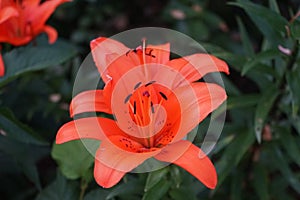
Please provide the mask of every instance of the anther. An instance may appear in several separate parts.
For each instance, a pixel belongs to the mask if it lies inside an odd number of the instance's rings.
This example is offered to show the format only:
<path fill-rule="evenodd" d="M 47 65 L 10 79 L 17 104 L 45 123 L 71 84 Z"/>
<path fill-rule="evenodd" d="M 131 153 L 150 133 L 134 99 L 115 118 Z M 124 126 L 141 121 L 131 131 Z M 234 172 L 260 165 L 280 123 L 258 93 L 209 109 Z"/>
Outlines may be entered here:
<path fill-rule="evenodd" d="M 136 101 L 134 101 L 134 105 L 133 106 L 134 110 L 134 114 L 136 114 Z"/>
<path fill-rule="evenodd" d="M 151 105 L 151 109 L 152 113 L 154 113 L 154 109 L 152 101 L 151 100 L 151 104 L 149 105 Z"/>
<path fill-rule="evenodd" d="M 145 87 L 146 87 L 156 82 L 157 81 L 152 80 L 154 81 L 151 81 L 146 84 L 145 83 Z"/>
<path fill-rule="evenodd" d="M 139 82 L 134 86 L 134 90 L 136 90 L 142 83 L 143 82 Z"/>
<path fill-rule="evenodd" d="M 146 51 L 145 54 L 145 55 L 150 56 L 154 58 L 157 56 L 153 55 L 152 56 L 153 49 L 149 49 L 151 50 L 147 53 Z"/>
<path fill-rule="evenodd" d="M 163 98 L 166 100 L 168 100 L 167 96 L 164 94 L 164 93 L 160 92 L 159 93 L 162 97 Z"/>
<path fill-rule="evenodd" d="M 124 103 L 126 104 L 129 100 L 131 98 L 132 94 L 130 94 L 125 98 Z"/>

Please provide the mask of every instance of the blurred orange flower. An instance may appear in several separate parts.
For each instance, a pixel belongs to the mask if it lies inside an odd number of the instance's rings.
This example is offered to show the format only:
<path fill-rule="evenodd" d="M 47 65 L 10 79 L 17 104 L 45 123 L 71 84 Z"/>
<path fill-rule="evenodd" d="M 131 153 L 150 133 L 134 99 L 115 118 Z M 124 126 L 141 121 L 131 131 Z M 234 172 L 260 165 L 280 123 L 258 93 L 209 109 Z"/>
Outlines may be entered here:
<path fill-rule="evenodd" d="M 57 133 L 56 142 L 58 144 L 83 138 L 88 138 L 102 141 L 95 156 L 94 176 L 98 184 L 104 187 L 111 187 L 118 183 L 123 176 L 150 158 L 154 158 L 160 161 L 172 163 L 185 169 L 209 188 L 215 188 L 217 181 L 217 175 L 213 164 L 201 149 L 183 138 L 210 113 L 226 100 L 226 94 L 223 88 L 213 83 L 195 82 L 208 73 L 217 71 L 229 73 L 227 64 L 221 60 L 209 54 L 196 54 L 176 59 L 170 60 L 170 44 L 158 45 L 144 45 L 133 50 L 114 40 L 105 38 L 99 38 L 91 42 L 92 54 L 97 67 L 105 84 L 104 90 L 92 90 L 83 92 L 74 97 L 70 106 L 70 112 L 71 116 L 86 112 L 105 112 L 114 116 L 114 120 L 102 117 L 92 117 L 76 119 L 63 125 Z"/>
<path fill-rule="evenodd" d="M 57 34 L 56 30 L 52 27 L 45 24 L 48 19 L 54 11 L 56 7 L 69 0 L 52 0 L 46 1 L 40 4 L 40 0 L 0 0 L 0 42 L 9 43 L 16 46 L 24 45 L 30 42 L 34 38 L 41 33 L 44 32 L 48 35 L 49 43 L 54 43 L 57 38 Z M 0 76 L 4 76 L 4 67 L 3 62 L 1 57 L 0 59 Z"/>

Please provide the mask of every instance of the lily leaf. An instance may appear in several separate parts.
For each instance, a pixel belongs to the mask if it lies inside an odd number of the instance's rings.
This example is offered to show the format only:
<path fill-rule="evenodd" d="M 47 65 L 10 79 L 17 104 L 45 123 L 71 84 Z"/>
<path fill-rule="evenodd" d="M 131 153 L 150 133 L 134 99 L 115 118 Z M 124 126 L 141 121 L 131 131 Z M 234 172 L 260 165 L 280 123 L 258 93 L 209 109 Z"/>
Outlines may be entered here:
<path fill-rule="evenodd" d="M 148 175 L 144 191 L 146 192 L 154 186 L 162 179 L 164 178 L 169 171 L 169 169 L 170 168 L 167 167 L 163 168 L 159 170 L 154 171 L 148 174 Z"/>
<path fill-rule="evenodd" d="M 251 19 L 262 33 L 270 42 L 276 46 L 281 43 L 283 43 L 285 30 L 285 27 L 288 23 L 286 19 L 274 11 L 260 5 L 253 3 L 249 1 L 241 1 L 241 0 L 237 2 L 230 2 L 230 5 L 235 5 L 240 7 L 244 9 Z"/>
<path fill-rule="evenodd" d="M 265 168 L 261 165 L 257 163 L 254 167 L 253 178 L 253 185 L 254 189 L 259 197 L 263 200 L 267 199 L 271 199 L 269 197 L 268 185 L 268 181 L 267 172 Z"/>
<path fill-rule="evenodd" d="M 88 200 L 103 199 L 108 199 L 106 198 L 109 193 L 110 192 L 106 190 L 101 188 L 99 188 L 94 190 L 93 190 L 86 194 L 84 198 L 84 200 Z"/>
<path fill-rule="evenodd" d="M 277 168 L 280 170 L 283 176 L 289 183 L 292 188 L 299 194 L 300 194 L 300 182 L 299 180 L 290 168 L 287 161 L 279 148 L 275 146 L 273 146 L 273 150 L 274 154 L 273 153 L 274 158 L 272 159 L 274 159 L 273 163 L 276 163 Z"/>
<path fill-rule="evenodd" d="M 231 188 L 231 195 L 232 193 L 231 199 L 233 200 L 237 200 L 242 199 L 242 189 L 243 181 L 245 180 L 244 175 L 245 174 L 241 171 L 236 171 L 238 172 L 234 172 L 232 177 Z"/>
<path fill-rule="evenodd" d="M 78 187 L 79 189 L 78 183 L 67 180 L 61 173 L 57 173 L 57 176 L 55 180 L 48 186 L 37 196 L 35 200 L 71 200 L 78 199 L 79 195 L 79 192 Z"/>
<path fill-rule="evenodd" d="M 183 200 L 181 199 L 195 200 L 197 199 L 197 195 L 195 191 L 194 189 L 193 191 L 193 188 L 187 186 L 183 186 L 179 188 L 175 188 L 171 190 L 170 191 L 169 193 L 172 199 L 175 200 Z"/>
<path fill-rule="evenodd" d="M 300 108 L 300 92 L 299 88 L 300 72 L 300 67 L 299 67 L 294 70 L 290 71 L 287 72 L 286 77 L 287 82 L 292 95 L 293 96 L 292 101 L 292 106 L 293 108 L 292 113 L 294 118 L 297 115 L 298 111 Z"/>
<path fill-rule="evenodd" d="M 39 37 L 36 41 L 37 45 L 30 44 L 26 46 L 13 49 L 12 51 L 8 52 L 3 55 L 3 59 L 5 66 L 6 71 L 4 76 L 0 78 L 0 86 L 2 86 L 8 82 L 27 72 L 35 71 L 58 65 L 66 61 L 76 54 L 76 48 L 72 45 L 60 39 L 57 40 L 54 44 L 50 45 L 45 37 Z"/>
<path fill-rule="evenodd" d="M 130 196 L 142 193 L 143 189 L 143 184 L 140 179 L 128 178 L 129 177 L 128 175 L 124 177 L 129 179 L 127 181 L 120 184 L 119 184 L 113 188 L 112 189 L 105 199 L 110 199 L 114 198 L 118 196 Z M 130 199 L 132 198 L 128 198 L 126 199 Z"/>
<path fill-rule="evenodd" d="M 37 171 L 36 163 L 37 161 L 48 153 L 49 153 L 49 148 L 44 146 L 40 146 L 32 144 L 27 144 L 2 135 L 0 133 L 0 151 L 3 152 L 8 155 L 14 160 L 17 165 L 23 172 L 28 179 L 35 185 L 37 189 L 41 190 L 41 186 L 39 178 L 38 169 Z"/>
<path fill-rule="evenodd" d="M 171 183 L 162 179 L 156 185 L 146 192 L 145 193 L 142 199 L 145 200 L 159 199 L 163 199 L 163 198 L 168 191 L 171 185 Z"/>
<path fill-rule="evenodd" d="M 269 113 L 272 107 L 275 100 L 279 94 L 279 92 L 277 88 L 275 87 L 270 87 L 268 90 L 263 93 L 260 99 L 255 111 L 254 128 L 257 140 L 260 144 L 261 140 L 261 136 L 263 127 Z"/>
<path fill-rule="evenodd" d="M 216 167 L 219 175 L 218 180 L 218 187 L 222 184 L 225 179 L 229 174 L 238 164 L 243 157 L 247 152 L 255 140 L 255 138 L 251 131 L 242 130 L 236 129 L 238 130 L 233 131 L 238 133 L 232 141 L 225 150 L 220 160 L 216 163 Z"/>
<path fill-rule="evenodd" d="M 254 56 L 254 50 L 250 39 L 246 29 L 241 19 L 238 16 L 237 20 L 240 32 L 241 32 L 241 37 L 243 44 L 243 45 L 246 55 L 250 55 L 248 56 L 252 57 Z"/>
<path fill-rule="evenodd" d="M 291 36 L 295 39 L 299 39 L 300 37 L 300 22 L 299 18 L 298 20 L 296 19 L 290 26 L 291 32 Z"/>
<path fill-rule="evenodd" d="M 300 166 L 300 156 L 299 158 L 300 153 L 300 149 L 298 144 L 298 140 L 291 134 L 291 130 L 287 127 L 274 126 L 274 130 L 279 133 L 282 139 L 279 141 L 281 142 L 283 147 L 286 151 L 287 153 L 298 166 Z"/>
<path fill-rule="evenodd" d="M 80 177 L 84 177 L 88 172 L 89 169 L 92 165 L 94 161 L 94 157 L 91 152 L 88 151 L 87 148 L 96 150 L 97 149 L 99 145 L 99 141 L 84 139 L 83 142 L 79 140 L 72 141 L 62 144 L 56 145 L 58 144 L 54 144 L 53 147 L 51 154 L 58 164 L 60 168 L 62 173 L 68 178 L 71 179 L 75 179 Z"/>
<path fill-rule="evenodd" d="M 257 67 L 259 63 L 262 63 L 268 61 L 277 57 L 280 55 L 278 50 L 276 49 L 270 49 L 272 50 L 267 50 L 259 53 L 252 58 L 251 60 L 247 61 L 245 65 L 243 66 L 242 75 L 244 75 L 250 70 L 255 67 Z"/>
<path fill-rule="evenodd" d="M 49 144 L 37 135 L 28 127 L 23 124 L 16 119 L 10 110 L 6 109 L 0 109 L 0 130 L 2 130 L 4 135 L 9 138 L 11 138 L 20 142 L 28 144 L 43 145 L 47 145 Z"/>

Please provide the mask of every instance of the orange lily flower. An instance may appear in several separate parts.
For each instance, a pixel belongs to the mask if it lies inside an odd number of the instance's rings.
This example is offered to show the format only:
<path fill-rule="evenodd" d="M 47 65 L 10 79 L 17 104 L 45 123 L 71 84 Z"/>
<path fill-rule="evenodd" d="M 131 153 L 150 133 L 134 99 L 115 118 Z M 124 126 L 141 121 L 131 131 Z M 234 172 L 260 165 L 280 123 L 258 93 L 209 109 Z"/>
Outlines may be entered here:
<path fill-rule="evenodd" d="M 195 82 L 208 73 L 217 71 L 229 73 L 227 63 L 209 54 L 196 54 L 176 59 L 170 60 L 170 44 L 139 46 L 136 50 L 131 50 L 121 43 L 111 39 L 99 38 L 91 41 L 92 54 L 97 67 L 105 84 L 104 89 L 91 90 L 80 93 L 73 98 L 70 107 L 70 113 L 71 117 L 84 112 L 105 112 L 114 116 L 114 120 L 102 117 L 92 117 L 76 119 L 63 125 L 59 130 L 56 137 L 56 143 L 59 144 L 73 140 L 84 138 L 94 139 L 102 141 L 95 155 L 94 177 L 98 184 L 106 188 L 111 187 L 118 183 L 124 175 L 150 158 L 154 158 L 160 161 L 172 163 L 181 167 L 189 172 L 210 189 L 214 189 L 217 183 L 217 175 L 213 164 L 202 150 L 184 138 L 196 126 L 210 113 L 226 100 L 226 91 L 221 87 L 213 83 Z"/>
<path fill-rule="evenodd" d="M 48 19 L 54 11 L 56 7 L 69 0 L 52 0 L 46 1 L 40 4 L 40 0 L 0 0 L 0 42 L 9 43 L 13 45 L 18 46 L 24 45 L 28 43 L 38 35 L 43 32 L 47 34 L 49 39 L 49 43 L 54 43 L 57 38 L 57 34 L 56 30 L 52 27 L 45 24 Z M 1 57 L 0 59 L 0 76 L 4 76 L 4 67 L 3 62 Z"/>

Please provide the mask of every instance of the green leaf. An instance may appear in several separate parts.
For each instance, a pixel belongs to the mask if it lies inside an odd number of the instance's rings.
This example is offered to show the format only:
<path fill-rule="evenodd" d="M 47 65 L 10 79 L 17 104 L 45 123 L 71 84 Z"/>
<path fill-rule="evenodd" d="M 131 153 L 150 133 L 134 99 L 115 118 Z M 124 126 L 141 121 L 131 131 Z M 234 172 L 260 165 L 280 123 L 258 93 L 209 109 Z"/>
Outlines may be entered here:
<path fill-rule="evenodd" d="M 187 21 L 188 31 L 189 29 L 188 34 L 190 35 L 197 40 L 204 40 L 208 38 L 209 36 L 209 31 L 207 26 L 202 21 L 198 20 L 189 20 Z"/>
<path fill-rule="evenodd" d="M 261 141 L 261 136 L 263 127 L 269 113 L 272 107 L 275 100 L 279 94 L 279 92 L 277 88 L 275 87 L 269 87 L 268 90 L 263 93 L 260 99 L 255 111 L 254 126 L 255 134 L 258 142 L 260 143 Z"/>
<path fill-rule="evenodd" d="M 277 3 L 276 0 L 269 0 L 269 5 L 270 9 L 276 12 L 276 13 L 280 13 L 280 11 Z"/>
<path fill-rule="evenodd" d="M 142 199 L 145 200 L 161 199 L 165 196 L 169 189 L 171 185 L 171 183 L 170 182 L 163 179 L 156 184 L 156 185 L 146 192 L 145 193 Z"/>
<path fill-rule="evenodd" d="M 164 167 L 164 168 L 154 171 L 148 174 L 147 180 L 145 186 L 144 191 L 146 192 L 154 186 L 162 179 L 164 178 L 169 171 L 169 168 L 168 167 Z"/>
<path fill-rule="evenodd" d="M 242 187 L 244 179 L 244 175 L 242 171 L 240 170 L 235 172 L 234 172 L 232 177 L 231 184 L 231 197 L 230 199 L 234 200 L 238 200 L 242 199 Z"/>
<path fill-rule="evenodd" d="M 288 23 L 286 19 L 274 11 L 272 11 L 272 10 L 257 4 L 253 3 L 249 1 L 241 1 L 241 0 L 237 2 L 231 2 L 228 4 L 238 6 L 244 9 L 251 19 L 262 33 L 271 43 L 276 48 L 278 44 L 283 43 L 284 39 L 285 27 Z"/>
<path fill-rule="evenodd" d="M 299 135 L 300 135 L 300 117 L 298 116 L 297 116 L 293 118 L 292 117 L 291 121 L 294 128 L 295 128 Z"/>
<path fill-rule="evenodd" d="M 298 20 L 294 20 L 292 24 L 290 25 L 290 29 L 292 38 L 296 39 L 300 39 L 300 21 Z"/>
<path fill-rule="evenodd" d="M 35 134 L 31 129 L 20 122 L 16 119 L 10 110 L 6 109 L 0 109 L 0 130 L 2 130 L 6 137 L 11 138 L 20 142 L 28 144 L 43 145 L 48 145 L 48 143 Z"/>
<path fill-rule="evenodd" d="M 254 56 L 254 50 L 250 39 L 246 29 L 243 23 L 239 17 L 237 17 L 237 20 L 239 28 L 241 35 L 242 42 L 246 55 L 250 55 L 248 56 L 252 57 Z"/>
<path fill-rule="evenodd" d="M 258 102 L 259 95 L 257 94 L 244 94 L 246 95 L 234 96 L 229 96 L 227 102 L 227 108 L 228 110 L 233 109 L 247 107 L 256 105 Z"/>
<path fill-rule="evenodd" d="M 212 29 L 221 29 L 219 28 L 223 25 L 226 25 L 223 19 L 221 18 L 216 14 L 212 12 L 208 11 L 208 9 L 203 9 L 203 11 L 201 13 L 201 18 L 205 23 L 208 26 Z"/>
<path fill-rule="evenodd" d="M 300 167 L 300 150 L 298 142 L 295 137 L 293 137 L 289 128 L 287 127 L 274 126 L 273 129 L 279 134 L 281 138 L 280 141 L 287 153 L 298 166 Z"/>
<path fill-rule="evenodd" d="M 69 181 L 59 173 L 57 173 L 57 177 L 56 178 L 52 183 L 39 193 L 35 200 L 73 200 L 78 199 L 79 195 L 79 190 L 80 192 L 79 186 L 76 182 L 70 181 Z"/>
<path fill-rule="evenodd" d="M 184 199 L 193 200 L 197 200 L 197 195 L 194 190 L 190 187 L 186 186 L 181 186 L 183 187 L 172 189 L 172 191 L 171 189 L 169 193 L 172 199 L 173 200 L 180 200 Z"/>
<path fill-rule="evenodd" d="M 243 67 L 242 72 L 243 77 L 246 73 L 255 67 L 258 68 L 258 64 L 266 62 L 279 56 L 280 54 L 279 50 L 275 49 L 273 49 L 269 50 L 263 51 L 257 54 L 249 60 L 246 63 Z"/>
<path fill-rule="evenodd" d="M 273 145 L 274 158 L 273 162 L 281 172 L 283 176 L 289 183 L 292 188 L 299 194 L 300 194 L 300 182 L 296 175 L 290 168 L 286 159 L 279 148 Z"/>
<path fill-rule="evenodd" d="M 183 180 L 182 179 L 182 175 L 178 166 L 174 165 L 171 165 L 170 168 L 170 173 L 172 180 L 175 184 L 175 187 L 178 188 L 179 188 L 179 187 L 181 184 Z"/>
<path fill-rule="evenodd" d="M 256 193 L 259 197 L 262 200 L 266 200 L 270 199 L 269 195 L 268 186 L 268 180 L 266 168 L 265 168 L 261 165 L 257 163 L 254 165 L 253 178 L 253 186 Z"/>
<path fill-rule="evenodd" d="M 292 116 L 296 116 L 300 108 L 300 92 L 299 88 L 300 72 L 300 67 L 299 67 L 294 70 L 286 72 L 286 78 L 289 88 L 289 89 L 291 93 L 293 98 L 292 99 L 292 108 L 293 108 L 292 112 Z"/>
<path fill-rule="evenodd" d="M 0 151 L 1 151 L 8 155 L 13 159 L 23 172 L 29 180 L 33 182 L 36 187 L 40 190 L 41 188 L 38 171 L 36 166 L 36 162 L 48 153 L 49 151 L 48 147 L 35 145 L 31 144 L 27 144 L 2 135 L 0 133 Z"/>
<path fill-rule="evenodd" d="M 242 108 L 252 106 L 257 104 L 258 99 L 259 95 L 255 94 L 250 94 L 248 95 L 232 96 L 228 96 L 227 102 L 222 104 L 222 105 L 213 112 L 212 118 L 217 117 L 223 113 L 227 110 L 235 109 L 238 108 Z"/>
<path fill-rule="evenodd" d="M 36 42 L 38 45 L 34 46 L 32 43 L 26 46 L 17 48 L 9 52 L 4 54 L 3 57 L 4 62 L 6 71 L 4 76 L 0 78 L 0 86 L 2 86 L 6 83 L 10 81 L 27 72 L 40 70 L 60 64 L 66 61 L 76 54 L 76 48 L 72 45 L 62 40 L 58 39 L 54 44 L 50 45 L 45 37 L 39 37 Z"/>
<path fill-rule="evenodd" d="M 131 178 L 128 180 L 126 179 L 126 182 L 120 183 L 116 186 L 112 188 L 112 190 L 106 197 L 106 199 L 111 199 L 118 196 L 129 196 L 137 194 L 143 193 L 144 185 L 143 187 L 144 182 L 141 182 L 141 180 Z M 129 177 L 131 177 L 127 175 L 124 179 Z M 129 199 L 131 198 L 126 198 Z"/>
<path fill-rule="evenodd" d="M 83 139 L 82 141 L 80 140 L 71 141 L 63 144 L 54 144 L 51 154 L 58 164 L 61 171 L 66 177 L 70 179 L 74 179 L 85 176 L 89 169 L 92 165 L 94 161 L 94 157 L 96 150 L 99 146 L 99 141 L 87 139 Z"/>
<path fill-rule="evenodd" d="M 109 193 L 110 192 L 104 189 L 99 188 L 94 190 L 93 190 L 86 194 L 84 198 L 84 200 L 89 200 L 106 199 L 108 198 L 106 198 Z"/>
<path fill-rule="evenodd" d="M 255 140 L 255 138 L 251 131 L 241 130 L 238 129 L 234 131 L 234 132 L 238 133 L 233 140 L 228 146 L 223 153 L 221 158 L 215 165 L 217 169 L 219 175 L 218 180 L 218 186 L 216 187 L 220 187 L 220 186 L 231 171 L 234 170 L 240 161 L 249 149 L 249 148 L 253 143 Z"/>

